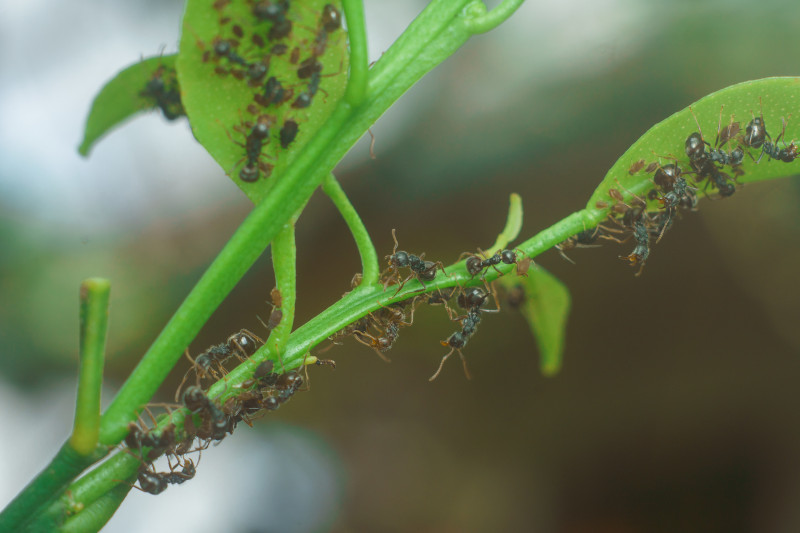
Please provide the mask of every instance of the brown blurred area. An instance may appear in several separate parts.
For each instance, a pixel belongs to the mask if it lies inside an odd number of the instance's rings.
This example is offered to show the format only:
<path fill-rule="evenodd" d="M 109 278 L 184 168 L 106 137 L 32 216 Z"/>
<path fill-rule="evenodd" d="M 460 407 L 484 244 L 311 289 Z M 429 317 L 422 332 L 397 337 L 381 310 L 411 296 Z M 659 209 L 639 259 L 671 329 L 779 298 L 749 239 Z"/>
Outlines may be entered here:
<path fill-rule="evenodd" d="M 346 477 L 342 508 L 330 530 L 391 532 L 530 531 L 585 533 L 800 531 L 800 415 L 797 410 L 800 357 L 797 268 L 800 260 L 800 183 L 795 178 L 745 186 L 725 201 L 702 200 L 698 213 L 687 213 L 654 249 L 641 278 L 620 259 L 632 244 L 572 251 L 573 266 L 549 250 L 535 261 L 567 284 L 573 299 L 562 372 L 551 379 L 540 375 L 536 346 L 523 319 L 509 310 L 485 318 L 464 352 L 474 379 L 467 382 L 455 357 L 435 383 L 427 382 L 445 351 L 439 343 L 455 329 L 442 308 L 419 308 L 413 327 L 402 329 L 387 364 L 351 338 L 323 355 L 336 360 L 337 369 L 311 369 L 312 389 L 256 424 L 256 431 L 278 419 L 317 432 L 341 458 Z M 413 124 L 390 135 L 375 127 L 377 160 L 368 160 L 365 144 L 338 176 L 371 233 L 381 257 L 392 250 L 391 229 L 396 228 L 401 248 L 449 263 L 462 252 L 490 245 L 504 224 L 509 192 L 521 194 L 525 211 L 522 239 L 579 210 L 615 159 L 650 126 L 707 93 L 744 80 L 795 73 L 799 20 L 785 4 L 773 2 L 768 9 L 741 2 L 722 12 L 708 5 L 697 13 L 675 7 L 667 16 L 656 7 L 642 23 L 647 36 L 636 50 L 593 73 L 518 83 L 494 97 L 503 81 L 479 81 L 481 68 L 513 71 L 526 56 L 510 52 L 502 31 L 477 38 L 412 91 Z M 146 230 L 86 249 L 77 239 L 53 254 L 47 248 L 29 249 L 19 221 L 6 217 L 4 244 L 27 260 L 5 263 L 1 284 L 4 355 L 0 368 L 7 378 L 33 394 L 56 375 L 73 372 L 77 330 L 77 286 L 87 265 L 106 265 L 114 283 L 107 380 L 118 387 L 247 211 L 245 202 L 222 210 L 210 206 L 177 217 L 158 219 Z M 359 266 L 355 246 L 335 208 L 318 192 L 298 223 L 298 326 L 340 298 Z M 267 256 L 255 265 L 192 344 L 193 354 L 243 326 L 259 333 L 273 279 Z M 59 268 L 70 275 L 62 292 L 23 291 L 41 277 L 52 281 Z M 167 402 L 187 367 L 183 361 L 162 391 Z"/>

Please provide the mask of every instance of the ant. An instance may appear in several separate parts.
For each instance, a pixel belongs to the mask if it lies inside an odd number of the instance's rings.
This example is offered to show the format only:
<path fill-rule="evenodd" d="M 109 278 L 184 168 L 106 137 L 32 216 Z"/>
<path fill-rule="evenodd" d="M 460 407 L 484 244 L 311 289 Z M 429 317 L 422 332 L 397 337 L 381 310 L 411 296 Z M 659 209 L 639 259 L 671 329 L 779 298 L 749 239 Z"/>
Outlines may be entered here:
<path fill-rule="evenodd" d="M 200 379 L 209 375 L 216 379 L 220 379 L 211 367 L 215 364 L 224 371 L 223 363 L 231 356 L 236 355 L 239 359 L 244 360 L 241 354 L 250 357 L 256 350 L 258 344 L 264 344 L 263 340 L 247 329 L 243 329 L 229 337 L 225 342 L 210 347 L 192 360 L 188 353 L 188 348 L 185 354 L 192 364 L 192 368 L 187 371 L 176 391 L 175 401 L 179 401 L 181 390 L 190 370 L 195 369 L 198 387 Z"/>
<path fill-rule="evenodd" d="M 627 256 L 620 256 L 620 259 L 628 260 L 631 266 L 635 266 L 637 263 L 641 265 L 639 270 L 635 276 L 640 276 L 649 255 L 650 233 L 645 222 L 646 213 L 642 212 L 638 218 L 633 223 L 633 236 L 637 243 L 633 251 Z"/>
<path fill-rule="evenodd" d="M 239 176 L 242 181 L 249 182 L 253 182 L 257 181 L 260 175 L 259 171 L 263 171 L 268 178 L 273 166 L 260 160 L 262 153 L 263 146 L 269 141 L 270 127 L 274 123 L 274 118 L 268 115 L 260 115 L 254 125 L 248 122 L 244 122 L 243 125 L 251 130 L 246 135 L 246 143 L 243 144 L 233 139 L 227 131 L 226 132 L 231 141 L 245 149 L 246 155 L 235 164 L 237 165 L 246 159 L 246 163 L 240 171 Z M 234 128 L 241 132 L 241 125 Z"/>
<path fill-rule="evenodd" d="M 518 253 L 524 255 L 524 251 L 505 249 L 496 253 L 488 258 L 483 258 L 484 252 L 480 251 L 481 256 L 473 255 L 468 252 L 462 255 L 470 255 L 465 264 L 467 270 L 473 277 L 483 271 L 481 279 L 485 278 L 485 275 L 489 267 L 493 267 L 497 273 L 502 276 L 504 274 L 495 266 L 501 263 L 510 265 L 514 263 L 517 267 L 517 275 L 527 275 L 527 269 L 529 268 L 530 262 L 525 263 L 523 272 L 521 272 L 520 265 L 517 258 Z"/>
<path fill-rule="evenodd" d="M 342 27 L 341 13 L 331 4 L 325 4 L 322 15 L 320 19 L 320 27 L 317 33 L 312 51 L 313 55 L 316 57 L 323 55 L 327 46 L 329 35 Z"/>
<path fill-rule="evenodd" d="M 146 83 L 145 88 L 138 94 L 145 98 L 152 98 L 161 111 L 164 117 L 168 120 L 173 121 L 185 115 L 176 81 L 176 72 L 172 69 L 168 70 L 162 64 L 154 72 L 150 80 Z M 165 70 L 169 77 L 168 81 L 165 81 Z"/>
<path fill-rule="evenodd" d="M 212 438 L 215 440 L 222 440 L 230 430 L 232 433 L 231 420 L 217 404 L 209 398 L 203 390 L 198 387 L 192 386 L 185 391 L 183 398 L 183 405 L 194 414 L 199 414 L 203 420 L 203 426 L 197 434 L 202 438 Z"/>
<path fill-rule="evenodd" d="M 595 244 L 600 234 L 602 225 L 599 225 L 593 229 L 584 230 L 572 236 L 558 244 L 555 247 L 563 258 L 573 264 L 576 263 L 568 257 L 565 252 L 574 248 L 595 248 L 600 246 L 599 244 Z"/>
<path fill-rule="evenodd" d="M 691 166 L 697 175 L 696 181 L 698 182 L 708 177 L 719 190 L 720 196 L 725 197 L 731 196 L 735 191 L 735 186 L 727 181 L 729 178 L 727 174 L 721 172 L 716 166 L 710 154 L 705 151 L 704 142 L 700 133 L 695 132 L 690 135 L 685 142 L 685 153 L 689 157 Z"/>
<path fill-rule="evenodd" d="M 264 88 L 264 93 L 254 95 L 254 99 L 260 106 L 267 107 L 271 105 L 279 105 L 291 98 L 292 92 L 293 91 L 284 89 L 283 85 L 275 76 L 271 76 L 266 82 Z"/>
<path fill-rule="evenodd" d="M 482 308 L 489 296 L 488 292 L 479 287 L 472 287 L 458 295 L 457 303 L 460 307 L 468 310 L 467 315 L 454 318 L 450 320 L 459 320 L 463 329 L 452 333 L 446 341 L 441 341 L 441 345 L 452 348 L 442 359 L 436 372 L 428 380 L 434 381 L 440 373 L 446 360 L 456 351 L 460 354 L 466 378 L 471 379 L 466 360 L 461 350 L 476 331 L 481 319 L 481 312 L 500 312 L 500 307 L 496 292 L 492 288 L 491 292 L 497 305 L 497 310 L 486 310 Z"/>
<path fill-rule="evenodd" d="M 694 133 L 690 136 L 692 149 L 695 153 L 700 149 L 704 154 L 705 150 L 703 144 L 709 147 L 708 158 L 711 163 L 717 163 L 723 166 L 727 165 L 735 167 L 741 164 L 743 160 L 744 153 L 740 146 L 728 153 L 721 149 L 727 142 L 735 137 L 741 129 L 740 123 L 733 121 L 733 114 L 728 125 L 725 129 L 721 128 L 722 113 L 724 106 L 721 106 L 720 110 L 717 133 L 714 146 L 704 140 L 699 122 L 691 107 L 689 109 L 696 123 L 699 133 Z M 687 149 L 690 141 L 687 138 Z"/>
<path fill-rule="evenodd" d="M 417 278 L 424 287 L 424 281 L 434 281 L 437 268 L 440 268 L 445 275 L 447 275 L 443 265 L 440 261 L 436 262 L 426 261 L 423 259 L 425 254 L 419 256 L 403 251 L 396 251 L 399 245 L 396 236 L 395 228 L 392 232 L 394 243 L 393 253 L 385 258 L 389 260 L 389 266 L 386 272 L 393 271 L 386 279 L 384 286 L 384 291 L 392 280 L 399 278 L 399 269 L 407 267 L 412 271 L 410 275 L 403 280 L 396 291 L 395 295 L 401 290 L 407 281 L 413 277 Z"/>
<path fill-rule="evenodd" d="M 653 179 L 654 183 L 661 188 L 664 194 L 657 197 L 665 210 L 665 216 L 658 230 L 659 236 L 656 241 L 658 243 L 661 239 L 666 231 L 672 224 L 672 218 L 676 212 L 676 208 L 680 206 L 689 205 L 693 207 L 696 203 L 696 196 L 694 193 L 694 188 L 689 186 L 686 181 L 681 175 L 681 170 L 679 166 L 673 164 L 669 164 L 662 167 L 657 170 Z"/>
<path fill-rule="evenodd" d="M 778 142 L 784 137 L 787 123 L 782 116 L 781 118 L 783 127 L 781 133 L 776 139 L 774 144 L 768 141 L 763 142 L 762 153 L 757 162 L 759 162 L 765 153 L 772 159 L 774 159 L 789 163 L 793 162 L 798 156 L 798 149 L 793 140 L 787 147 L 785 141 L 784 142 L 785 148 L 779 149 L 778 146 Z"/>
<path fill-rule="evenodd" d="M 379 326 L 384 326 L 385 328 L 382 335 L 375 337 L 366 331 L 362 332 L 354 332 L 354 338 L 359 342 L 374 349 L 379 356 L 386 362 L 391 361 L 382 353 L 390 350 L 399 335 L 399 330 L 400 326 L 411 326 L 413 323 L 414 311 L 415 311 L 414 302 L 416 298 L 413 298 L 411 303 L 412 309 L 409 321 L 405 322 L 405 314 L 402 309 L 395 307 L 382 307 L 377 316 L 374 313 L 369 315 L 376 324 L 376 329 L 380 329 Z"/>

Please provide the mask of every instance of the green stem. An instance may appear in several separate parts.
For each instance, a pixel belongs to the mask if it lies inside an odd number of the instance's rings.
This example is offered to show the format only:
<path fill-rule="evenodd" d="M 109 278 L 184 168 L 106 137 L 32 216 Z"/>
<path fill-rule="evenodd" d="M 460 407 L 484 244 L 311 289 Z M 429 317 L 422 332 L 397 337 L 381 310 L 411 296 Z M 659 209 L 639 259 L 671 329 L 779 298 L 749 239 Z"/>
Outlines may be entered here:
<path fill-rule="evenodd" d="M 109 449 L 99 447 L 94 454 L 86 456 L 77 452 L 66 442 L 47 467 L 9 504 L 0 516 L 0 531 L 16 531 L 21 530 L 24 524 L 34 518 L 42 507 L 46 506 L 58 493 L 63 492 L 71 481 L 87 467 L 104 456 Z"/>
<path fill-rule="evenodd" d="M 323 190 L 329 197 L 340 212 L 352 234 L 361 258 L 363 279 L 362 284 L 378 284 L 380 270 L 377 253 L 368 232 L 361 219 L 333 174 L 329 174 L 322 183 Z"/>
<path fill-rule="evenodd" d="M 278 234 L 272 244 L 272 254 L 273 266 L 277 287 L 281 294 L 281 305 L 282 317 L 280 323 L 272 330 L 267 343 L 270 349 L 274 348 L 277 354 L 281 354 L 291 333 L 294 321 L 296 302 L 296 253 L 295 226 L 298 215 L 293 216 L 289 222 Z"/>
<path fill-rule="evenodd" d="M 525 0 L 505 0 L 489 12 L 486 12 L 486 7 L 481 3 L 482 10 L 477 6 L 468 14 L 472 17 L 468 23 L 468 27 L 473 34 L 485 33 L 495 28 L 510 17 L 522 4 Z"/>
<path fill-rule="evenodd" d="M 90 531 L 98 531 L 104 526 L 117 510 L 132 488 L 124 483 L 120 483 L 99 498 L 76 515 L 67 519 L 58 531 L 65 533 L 82 533 Z"/>
<path fill-rule="evenodd" d="M 76 404 L 76 412 L 73 433 L 69 441 L 70 445 L 81 455 L 89 455 L 95 450 L 98 440 L 100 416 L 100 403 L 106 338 L 108 322 L 108 312 L 110 284 L 106 279 L 95 278 L 86 280 L 81 284 L 80 295 L 80 371 Z"/>
<path fill-rule="evenodd" d="M 350 54 L 349 58 L 350 70 L 348 82 L 344 98 L 348 103 L 354 106 L 360 104 L 363 99 L 366 90 L 368 71 L 368 57 L 366 27 L 362 0 L 342 0 L 348 31 Z"/>

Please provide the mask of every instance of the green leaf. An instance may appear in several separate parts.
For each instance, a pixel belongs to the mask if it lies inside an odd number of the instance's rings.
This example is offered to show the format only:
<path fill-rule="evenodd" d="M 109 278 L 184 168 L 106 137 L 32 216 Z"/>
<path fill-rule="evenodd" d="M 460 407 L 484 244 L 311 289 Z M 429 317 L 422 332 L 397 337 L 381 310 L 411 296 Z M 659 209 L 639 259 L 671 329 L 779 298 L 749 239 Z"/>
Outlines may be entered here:
<path fill-rule="evenodd" d="M 496 280 L 510 291 L 522 291 L 523 300 L 519 308 L 529 325 L 538 345 L 540 354 L 540 365 L 543 375 L 552 376 L 558 373 L 562 364 L 566 327 L 571 301 L 569 291 L 565 285 L 541 267 L 537 266 L 528 271 L 528 277 L 511 276 L 507 275 Z"/>
<path fill-rule="evenodd" d="M 275 183 L 275 179 L 326 120 L 343 94 L 347 79 L 347 51 L 345 30 L 340 28 L 325 33 L 322 29 L 323 8 L 330 0 L 293 1 L 285 17 L 291 21 L 291 31 L 283 38 L 280 23 L 255 16 L 258 8 L 268 6 L 279 9 L 280 3 L 234 3 L 191 0 L 187 4 L 177 66 L 183 100 L 195 137 L 253 202 L 257 203 L 266 196 Z M 269 125 L 269 134 L 257 158 L 259 170 L 248 182 L 241 179 L 243 169 L 248 163 L 246 153 L 247 138 L 257 122 Z M 302 63 L 316 58 L 322 66 L 319 88 L 308 107 L 297 107 L 297 100 L 301 94 L 309 94 L 311 78 Z M 281 146 L 281 129 L 290 128 L 293 121 L 298 127 L 297 137 L 285 148 Z M 266 87 L 279 81 L 284 92 L 280 100 L 267 95 Z M 268 72 L 259 78 L 250 76 L 251 68 L 268 64 Z M 319 36 L 327 36 L 323 54 L 317 45 Z M 220 52 L 230 44 L 230 51 Z"/>
<path fill-rule="evenodd" d="M 94 100 L 85 128 L 84 138 L 78 150 L 81 155 L 87 156 L 93 145 L 110 130 L 133 115 L 141 111 L 161 107 L 165 117 L 171 120 L 183 115 L 175 73 L 175 55 L 148 58 L 121 71 L 103 87 Z M 153 84 L 163 83 L 163 88 Z"/>
<path fill-rule="evenodd" d="M 789 118 L 792 114 L 796 115 L 800 98 L 800 77 L 775 77 L 740 83 L 715 92 L 681 110 L 654 126 L 638 139 L 617 161 L 611 168 L 588 202 L 587 207 L 590 211 L 598 211 L 597 202 L 609 202 L 609 189 L 614 188 L 644 196 L 653 187 L 652 174 L 644 172 L 649 163 L 667 164 L 677 162 L 683 171 L 691 170 L 684 150 L 687 137 L 698 130 L 697 117 L 704 139 L 713 146 L 717 135 L 721 107 L 723 107 L 721 117 L 722 128 L 728 125 L 733 114 L 735 121 L 740 123 L 742 134 L 753 116 L 763 115 L 767 130 L 774 141 L 781 132 L 782 126 L 781 118 L 789 119 L 784 138 L 788 142 L 800 136 L 800 120 Z M 789 164 L 764 157 L 758 165 L 754 160 L 759 159 L 760 149 L 745 149 L 745 158 L 741 168 L 745 173 L 736 179 L 740 184 L 796 175 L 800 170 L 799 164 Z M 634 163 L 641 160 L 645 162 L 645 167 L 632 175 L 628 173 Z M 655 211 L 659 204 L 652 200 L 648 207 Z M 724 146 L 726 150 L 734 149 L 735 145 L 733 141 Z M 724 173 L 731 174 L 729 166 Z M 703 182 L 700 186 L 701 191 L 706 186 Z"/>

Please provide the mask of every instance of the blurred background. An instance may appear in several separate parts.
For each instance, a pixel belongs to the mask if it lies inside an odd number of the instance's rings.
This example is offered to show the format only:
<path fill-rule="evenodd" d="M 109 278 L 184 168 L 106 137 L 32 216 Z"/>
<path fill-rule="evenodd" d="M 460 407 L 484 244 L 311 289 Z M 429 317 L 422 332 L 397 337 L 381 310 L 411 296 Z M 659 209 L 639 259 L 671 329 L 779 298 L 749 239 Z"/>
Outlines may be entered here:
<path fill-rule="evenodd" d="M 455 329 L 442 308 L 420 308 L 412 328 L 403 329 L 387 364 L 351 339 L 325 353 L 339 366 L 312 372 L 311 390 L 205 453 L 196 478 L 157 497 L 133 491 L 106 531 L 495 531 L 590 532 L 800 532 L 800 430 L 796 384 L 800 379 L 797 266 L 800 259 L 800 181 L 789 179 L 747 186 L 725 201 L 703 201 L 654 248 L 641 278 L 617 258 L 629 245 L 570 251 L 574 266 L 549 250 L 536 261 L 569 285 L 573 300 L 563 370 L 551 379 L 540 375 L 537 349 L 522 318 L 509 310 L 487 317 L 465 351 L 474 379 L 468 382 L 454 359 L 434 384 L 427 381 L 444 353 L 439 343 Z M 5 505 L 49 460 L 71 431 L 77 368 L 79 282 L 100 275 L 113 281 L 105 401 L 113 394 L 252 206 L 192 137 L 185 119 L 169 124 L 156 112 L 136 118 L 102 140 L 85 161 L 76 151 L 92 98 L 109 78 L 141 57 L 176 51 L 183 3 L 177 0 L 47 2 L 0 1 L 0 423 L 0 505 Z M 770 76 L 798 74 L 793 58 L 800 42 L 800 22 L 794 2 L 580 0 L 527 2 L 507 24 L 473 40 L 413 89 L 374 126 L 376 160 L 369 159 L 368 136 L 344 160 L 336 172 L 383 255 L 392 252 L 391 228 L 396 228 L 402 249 L 451 262 L 462 252 L 490 245 L 505 222 L 509 192 L 521 193 L 525 208 L 524 239 L 582 207 L 611 164 L 650 126 L 708 93 L 738 82 Z M 338 299 L 359 267 L 355 246 L 335 208 L 318 193 L 298 223 L 298 326 Z M 259 333 L 273 279 L 267 255 L 254 266 L 190 347 L 194 354 L 243 327 Z M 377 60 L 426 2 L 365 1 L 371 60 Z M 155 401 L 168 401 L 187 367 L 183 361 Z"/>

